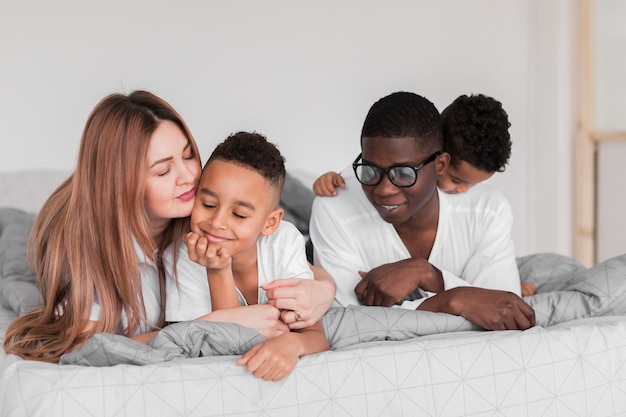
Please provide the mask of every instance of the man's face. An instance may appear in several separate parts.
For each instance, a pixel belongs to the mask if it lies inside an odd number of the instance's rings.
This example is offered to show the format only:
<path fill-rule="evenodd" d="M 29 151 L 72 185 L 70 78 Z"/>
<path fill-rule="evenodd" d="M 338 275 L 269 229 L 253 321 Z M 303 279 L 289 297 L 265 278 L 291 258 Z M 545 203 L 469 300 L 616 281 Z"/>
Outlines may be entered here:
<path fill-rule="evenodd" d="M 446 169 L 449 158 L 448 153 L 443 153 L 432 162 L 419 169 L 416 183 L 409 187 L 398 187 L 392 183 L 387 175 L 383 175 L 379 184 L 373 186 L 361 185 L 369 201 L 376 209 L 382 218 L 396 227 L 409 226 L 424 219 L 431 218 L 431 210 L 438 208 L 437 189 L 437 179 Z M 384 169 L 396 165 L 408 165 L 415 166 L 420 164 L 439 149 L 420 149 L 414 137 L 396 138 L 362 137 L 362 157 L 363 163 L 372 164 Z"/>

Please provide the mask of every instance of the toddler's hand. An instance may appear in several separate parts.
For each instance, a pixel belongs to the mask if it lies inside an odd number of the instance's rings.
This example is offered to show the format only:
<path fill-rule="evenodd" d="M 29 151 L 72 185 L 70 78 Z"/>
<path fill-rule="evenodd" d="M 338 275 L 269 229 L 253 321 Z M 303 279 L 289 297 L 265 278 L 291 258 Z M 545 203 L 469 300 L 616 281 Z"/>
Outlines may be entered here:
<path fill-rule="evenodd" d="M 533 283 L 529 282 L 521 282 L 521 291 L 522 297 L 525 297 L 535 295 L 536 291 L 536 289 Z"/>
<path fill-rule="evenodd" d="M 186 243 L 190 259 L 195 262 L 205 267 L 210 270 L 221 270 L 231 266 L 232 259 L 227 249 L 219 246 L 209 244 L 208 240 L 204 237 L 194 232 L 190 232 L 183 236 L 183 241 Z"/>
<path fill-rule="evenodd" d="M 316 179 L 313 185 L 313 189 L 314 193 L 318 196 L 335 196 L 337 193 L 336 188 L 345 188 L 345 184 L 344 180 L 341 175 L 335 172 L 327 172 Z"/>

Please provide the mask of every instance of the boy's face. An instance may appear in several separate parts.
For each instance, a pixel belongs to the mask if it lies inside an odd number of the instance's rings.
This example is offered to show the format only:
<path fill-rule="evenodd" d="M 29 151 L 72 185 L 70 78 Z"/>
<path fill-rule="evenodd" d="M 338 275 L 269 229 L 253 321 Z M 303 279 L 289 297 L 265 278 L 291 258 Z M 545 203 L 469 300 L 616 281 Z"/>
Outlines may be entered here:
<path fill-rule="evenodd" d="M 438 185 L 441 191 L 451 194 L 464 193 L 468 191 L 469 189 L 493 176 L 494 172 L 487 172 L 479 169 L 465 161 L 460 161 L 460 163 L 456 165 L 450 164 L 449 165 L 446 171 L 438 180 Z"/>
<path fill-rule="evenodd" d="M 416 183 L 409 187 L 397 187 L 389 179 L 388 174 L 383 176 L 379 184 L 372 186 L 362 185 L 363 190 L 371 204 L 375 207 L 383 220 L 396 226 L 410 225 L 414 221 L 419 222 L 420 214 L 424 209 L 428 210 L 432 203 L 437 201 L 437 178 L 445 171 L 449 157 L 448 153 L 443 153 L 432 162 L 418 170 Z M 425 151 L 420 149 L 415 139 L 411 137 L 398 138 L 362 137 L 362 162 L 372 164 L 384 169 L 396 165 L 408 165 L 415 166 L 420 164 L 430 156 L 437 149 Z"/>
<path fill-rule="evenodd" d="M 209 244 L 225 247 L 233 258 L 244 253 L 256 256 L 256 242 L 261 235 L 269 235 L 275 231 L 282 217 L 283 209 L 276 209 L 277 191 L 262 175 L 248 168 L 229 162 L 215 160 L 208 163 L 202 173 L 191 217 L 191 230 L 207 238 Z"/>

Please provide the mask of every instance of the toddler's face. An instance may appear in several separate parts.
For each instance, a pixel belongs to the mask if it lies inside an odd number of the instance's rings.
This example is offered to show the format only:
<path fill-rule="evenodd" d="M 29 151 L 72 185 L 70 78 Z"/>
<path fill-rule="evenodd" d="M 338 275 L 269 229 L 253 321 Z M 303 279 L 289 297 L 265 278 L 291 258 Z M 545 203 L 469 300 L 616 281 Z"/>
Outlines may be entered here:
<path fill-rule="evenodd" d="M 461 161 L 458 165 L 449 164 L 446 171 L 438 180 L 437 184 L 440 190 L 446 193 L 452 194 L 463 193 L 467 192 L 469 189 L 493 176 L 494 172 L 489 172 L 483 171 L 477 168 L 465 161 Z"/>

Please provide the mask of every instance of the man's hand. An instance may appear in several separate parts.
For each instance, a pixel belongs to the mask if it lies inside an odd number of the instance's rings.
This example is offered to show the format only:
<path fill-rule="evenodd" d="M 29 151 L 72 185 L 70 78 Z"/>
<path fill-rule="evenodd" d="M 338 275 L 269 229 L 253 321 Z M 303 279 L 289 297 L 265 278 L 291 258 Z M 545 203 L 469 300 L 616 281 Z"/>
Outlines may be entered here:
<path fill-rule="evenodd" d="M 518 296 L 511 292 L 473 287 L 458 287 L 440 293 L 424 301 L 417 309 L 422 310 L 440 312 L 463 316 L 471 322 L 488 330 L 523 330 L 533 327 L 536 323 L 534 310 Z"/>
<path fill-rule="evenodd" d="M 437 293 L 443 291 L 443 278 L 440 271 L 424 259 L 407 259 L 398 262 L 382 265 L 367 272 L 360 272 L 362 280 L 355 288 L 355 292 L 360 303 L 369 306 L 391 306 L 399 301 L 419 287 L 426 291 Z"/>

